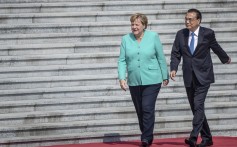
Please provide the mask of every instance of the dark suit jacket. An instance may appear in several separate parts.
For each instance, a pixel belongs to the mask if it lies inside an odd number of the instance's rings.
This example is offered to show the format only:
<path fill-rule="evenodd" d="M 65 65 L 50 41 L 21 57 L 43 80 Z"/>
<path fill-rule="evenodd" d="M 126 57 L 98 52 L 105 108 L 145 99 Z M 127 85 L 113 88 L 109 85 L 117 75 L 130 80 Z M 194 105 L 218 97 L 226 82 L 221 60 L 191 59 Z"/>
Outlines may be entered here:
<path fill-rule="evenodd" d="M 225 51 L 219 45 L 216 40 L 214 31 L 210 29 L 202 27 L 200 27 L 199 32 L 198 39 L 198 43 L 193 55 L 190 52 L 188 43 L 189 35 L 189 30 L 185 28 L 177 32 L 175 40 L 172 48 L 171 55 L 171 59 L 170 68 L 172 72 L 174 69 L 177 73 L 179 63 L 180 63 L 182 57 L 183 61 L 183 67 L 182 65 L 183 72 L 183 76 L 185 87 L 189 87 L 191 86 L 192 78 L 192 74 L 193 72 L 196 76 L 199 82 L 203 85 L 207 84 L 214 83 L 213 63 L 211 58 L 210 49 L 218 56 L 222 63 L 224 63 L 228 62 L 229 58 Z"/>

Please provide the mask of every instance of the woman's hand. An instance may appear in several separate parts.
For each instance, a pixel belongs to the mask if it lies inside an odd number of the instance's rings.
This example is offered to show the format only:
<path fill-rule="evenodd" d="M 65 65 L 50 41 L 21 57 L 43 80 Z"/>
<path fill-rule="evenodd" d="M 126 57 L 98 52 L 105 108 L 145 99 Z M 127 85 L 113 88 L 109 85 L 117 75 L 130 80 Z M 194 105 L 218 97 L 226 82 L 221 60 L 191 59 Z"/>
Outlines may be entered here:
<path fill-rule="evenodd" d="M 121 89 L 125 91 L 126 91 L 128 86 L 127 87 L 127 83 L 126 80 L 119 80 Z"/>
<path fill-rule="evenodd" d="M 169 82 L 169 80 L 164 80 L 163 83 L 164 86 L 167 86 Z"/>

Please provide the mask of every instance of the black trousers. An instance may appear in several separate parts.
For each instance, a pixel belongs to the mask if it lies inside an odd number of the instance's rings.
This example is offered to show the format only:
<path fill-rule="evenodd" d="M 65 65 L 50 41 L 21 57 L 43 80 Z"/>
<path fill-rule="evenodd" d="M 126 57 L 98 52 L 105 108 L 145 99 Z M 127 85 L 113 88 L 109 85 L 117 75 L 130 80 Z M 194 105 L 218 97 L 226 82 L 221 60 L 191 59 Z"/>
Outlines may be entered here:
<path fill-rule="evenodd" d="M 138 118 L 139 124 L 140 129 L 142 133 L 141 136 L 141 140 L 145 139 L 150 142 L 154 141 L 153 140 L 153 134 L 155 118 L 155 105 L 157 97 L 161 87 L 161 83 L 158 84 L 150 85 L 133 86 L 129 86 L 130 91 L 132 99 L 133 102 L 135 107 Z"/>
<path fill-rule="evenodd" d="M 212 136 L 210 130 L 205 114 L 205 105 L 204 105 L 207 93 L 210 86 L 210 84 L 205 85 L 201 85 L 197 79 L 194 73 L 191 75 L 193 76 L 192 83 L 191 87 L 186 87 L 186 90 L 189 102 L 193 115 L 193 119 L 192 124 L 193 128 L 190 134 L 190 139 L 196 141 L 200 132 L 202 139 L 203 140 L 211 140 L 212 138 Z"/>

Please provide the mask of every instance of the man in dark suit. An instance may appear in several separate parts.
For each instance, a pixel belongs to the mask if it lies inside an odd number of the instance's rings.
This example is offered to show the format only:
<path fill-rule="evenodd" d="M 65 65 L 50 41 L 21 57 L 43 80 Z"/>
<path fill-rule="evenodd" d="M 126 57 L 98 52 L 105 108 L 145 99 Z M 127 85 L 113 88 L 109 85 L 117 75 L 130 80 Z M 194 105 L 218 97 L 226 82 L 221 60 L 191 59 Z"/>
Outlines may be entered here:
<path fill-rule="evenodd" d="M 206 97 L 207 93 L 211 83 L 214 83 L 213 63 L 211 57 L 210 48 L 217 55 L 223 64 L 229 64 L 231 61 L 230 57 L 225 52 L 220 46 L 216 40 L 214 31 L 208 28 L 201 27 L 200 25 L 202 18 L 200 11 L 196 9 L 189 9 L 186 14 L 185 18 L 185 22 L 186 28 L 178 31 L 172 48 L 171 55 L 170 70 L 171 68 L 170 77 L 173 81 L 174 80 L 181 58 L 183 59 L 183 67 L 182 65 L 184 83 L 186 90 L 187 95 L 193 115 L 193 119 L 192 123 L 193 127 L 191 132 L 190 137 L 185 139 L 185 143 L 193 147 L 202 147 L 209 146 L 213 145 L 212 137 L 207 120 L 205 115 L 204 104 Z M 199 133 L 201 134 L 202 141 L 200 144 L 196 144 Z"/>

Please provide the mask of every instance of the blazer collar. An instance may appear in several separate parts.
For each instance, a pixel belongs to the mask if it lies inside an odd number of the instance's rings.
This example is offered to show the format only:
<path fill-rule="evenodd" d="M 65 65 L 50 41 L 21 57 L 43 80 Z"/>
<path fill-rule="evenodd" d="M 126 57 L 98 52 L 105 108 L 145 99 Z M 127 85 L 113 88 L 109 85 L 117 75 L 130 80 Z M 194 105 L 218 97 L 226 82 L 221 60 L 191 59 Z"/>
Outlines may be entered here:
<path fill-rule="evenodd" d="M 190 52 L 188 43 L 189 37 L 189 30 L 188 29 L 184 29 L 183 34 L 184 34 L 184 38 L 187 51 L 188 52 L 190 53 L 191 56 L 191 52 Z"/>
<path fill-rule="evenodd" d="M 196 51 L 197 50 L 198 50 L 201 43 L 202 41 L 203 43 L 204 33 L 204 28 L 200 26 L 198 38 L 198 43 L 196 48 L 194 54 Z"/>

